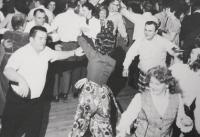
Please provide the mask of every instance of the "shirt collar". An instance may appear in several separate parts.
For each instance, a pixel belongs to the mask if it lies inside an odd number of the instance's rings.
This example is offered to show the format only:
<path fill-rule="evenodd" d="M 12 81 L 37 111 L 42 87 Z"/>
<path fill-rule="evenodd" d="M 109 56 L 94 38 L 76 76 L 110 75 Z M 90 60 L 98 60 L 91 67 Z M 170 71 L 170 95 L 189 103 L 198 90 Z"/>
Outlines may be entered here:
<path fill-rule="evenodd" d="M 143 16 L 152 16 L 151 12 L 145 12 L 144 11 Z"/>

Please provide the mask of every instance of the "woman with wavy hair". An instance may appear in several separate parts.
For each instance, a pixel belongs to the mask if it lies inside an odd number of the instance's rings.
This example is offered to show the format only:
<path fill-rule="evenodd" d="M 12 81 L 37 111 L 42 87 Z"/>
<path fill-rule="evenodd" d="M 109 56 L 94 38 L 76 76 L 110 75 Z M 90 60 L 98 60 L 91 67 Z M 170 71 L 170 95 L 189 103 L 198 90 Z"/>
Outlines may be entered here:
<path fill-rule="evenodd" d="M 177 125 L 183 132 L 187 132 L 191 130 L 193 126 L 193 122 L 185 113 L 183 107 L 182 101 L 180 95 L 176 93 L 173 87 L 175 83 L 170 71 L 165 67 L 158 66 L 150 69 L 147 73 L 148 88 L 146 88 L 145 92 L 141 93 L 137 93 L 129 105 L 127 109 L 123 114 L 117 127 L 118 132 L 117 137 L 125 137 L 128 133 L 129 135 L 132 123 L 135 122 L 136 129 L 132 136 L 133 137 L 172 137 L 173 126 L 172 126 L 175 120 Z"/>

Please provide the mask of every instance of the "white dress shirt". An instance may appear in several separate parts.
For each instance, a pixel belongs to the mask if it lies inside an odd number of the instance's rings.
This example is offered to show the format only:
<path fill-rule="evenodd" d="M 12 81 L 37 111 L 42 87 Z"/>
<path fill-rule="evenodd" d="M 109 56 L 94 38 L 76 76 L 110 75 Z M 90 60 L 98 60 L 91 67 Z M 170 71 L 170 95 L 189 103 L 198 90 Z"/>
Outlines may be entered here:
<path fill-rule="evenodd" d="M 150 12 L 146 12 L 142 14 L 137 14 L 129 11 L 125 8 L 124 7 L 121 11 L 121 14 L 131 21 L 132 22 L 133 22 L 135 26 L 134 27 L 133 40 L 135 40 L 140 39 L 144 37 L 144 33 L 145 23 L 148 21 L 153 21 L 158 22 L 157 18 L 153 16 Z"/>
<path fill-rule="evenodd" d="M 124 69 L 128 69 L 132 61 L 135 57 L 135 56 L 139 55 L 140 62 L 139 62 L 138 66 L 142 71 L 146 73 L 150 68 L 160 65 L 161 66 L 166 66 L 165 60 L 166 62 L 166 56 L 167 52 L 170 53 L 172 53 L 172 48 L 177 46 L 168 40 L 156 34 L 152 40 L 148 40 L 144 38 L 136 41 L 129 49 L 126 55 L 125 59 L 123 63 Z"/>
<path fill-rule="evenodd" d="M 73 41 L 77 41 L 77 37 L 81 34 L 81 26 L 84 26 L 86 21 L 85 22 L 85 18 L 75 13 L 73 9 L 68 9 L 67 11 L 56 16 L 51 26 L 52 26 L 53 30 L 57 30 L 58 37 L 59 37 L 61 41 L 66 42 Z"/>
<path fill-rule="evenodd" d="M 51 48 L 45 47 L 45 48 L 42 52 L 38 54 L 30 44 L 28 44 L 23 47 L 19 49 L 14 53 L 11 56 L 5 68 L 12 68 L 16 70 L 26 81 L 27 82 L 31 92 L 31 99 L 40 97 L 41 94 L 44 88 L 44 87 L 46 80 L 46 76 L 48 67 L 48 63 L 51 59 L 56 57 L 56 51 L 49 49 Z M 19 93 L 19 90 L 18 85 L 11 84 L 11 86 L 16 93 Z"/>
<path fill-rule="evenodd" d="M 24 31 L 24 32 L 29 33 L 32 28 L 32 27 L 36 26 L 36 24 L 34 20 L 31 21 L 27 23 L 25 28 Z M 45 22 L 42 26 L 46 28 L 47 29 L 47 33 L 52 32 L 52 29 L 50 25 L 46 23 Z"/>
<path fill-rule="evenodd" d="M 95 40 L 98 33 L 100 32 L 101 28 L 100 20 L 95 18 L 96 17 L 92 17 L 89 21 L 89 23 L 82 27 L 85 31 L 83 31 L 84 34 L 88 36 L 88 37 L 93 39 L 94 40 Z"/>
<path fill-rule="evenodd" d="M 118 12 L 110 12 L 108 18 L 107 16 L 107 20 L 111 20 L 114 24 L 114 30 L 113 34 L 117 34 L 116 33 L 117 30 L 118 32 L 123 38 L 127 38 L 127 34 L 124 21 L 121 14 Z"/>
<path fill-rule="evenodd" d="M 200 95 L 200 91 L 199 87 L 200 81 L 200 76 L 197 75 L 197 73 L 191 70 L 188 64 L 178 63 L 174 63 L 170 68 L 171 71 L 173 76 L 178 82 L 179 84 L 179 88 L 181 89 L 184 103 L 188 106 L 190 106 L 197 96 Z"/>

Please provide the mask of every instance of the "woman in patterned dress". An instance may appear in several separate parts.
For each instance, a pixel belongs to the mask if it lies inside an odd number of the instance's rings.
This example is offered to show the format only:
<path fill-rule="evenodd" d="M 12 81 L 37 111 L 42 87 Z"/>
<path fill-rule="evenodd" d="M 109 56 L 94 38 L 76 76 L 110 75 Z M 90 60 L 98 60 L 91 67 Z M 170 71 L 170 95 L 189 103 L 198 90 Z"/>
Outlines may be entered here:
<path fill-rule="evenodd" d="M 115 35 L 113 34 L 114 26 L 112 22 L 106 19 L 108 12 L 106 8 L 102 8 L 100 11 L 100 17 L 101 31 L 97 34 L 96 39 L 94 44 L 91 39 L 86 36 L 79 37 L 78 40 L 79 45 L 82 47 L 88 59 L 87 74 L 87 78 L 82 79 L 77 82 L 75 86 L 78 88 L 82 87 L 82 91 L 79 98 L 79 102 L 75 116 L 75 121 L 71 132 L 69 136 L 74 137 L 90 136 L 85 132 L 89 130 L 93 137 L 114 137 L 113 130 L 111 124 L 111 105 L 113 101 L 116 107 L 117 106 L 114 97 L 110 88 L 106 85 L 107 81 L 115 66 L 115 60 L 111 57 L 115 42 Z"/>

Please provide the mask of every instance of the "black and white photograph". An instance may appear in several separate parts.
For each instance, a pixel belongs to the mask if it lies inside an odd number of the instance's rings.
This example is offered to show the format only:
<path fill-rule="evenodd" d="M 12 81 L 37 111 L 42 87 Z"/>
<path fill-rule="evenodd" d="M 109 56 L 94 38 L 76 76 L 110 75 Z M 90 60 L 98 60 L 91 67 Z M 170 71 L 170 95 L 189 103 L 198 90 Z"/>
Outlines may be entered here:
<path fill-rule="evenodd" d="M 200 0 L 0 0 L 0 137 L 200 137 L 200 12 Z"/>

